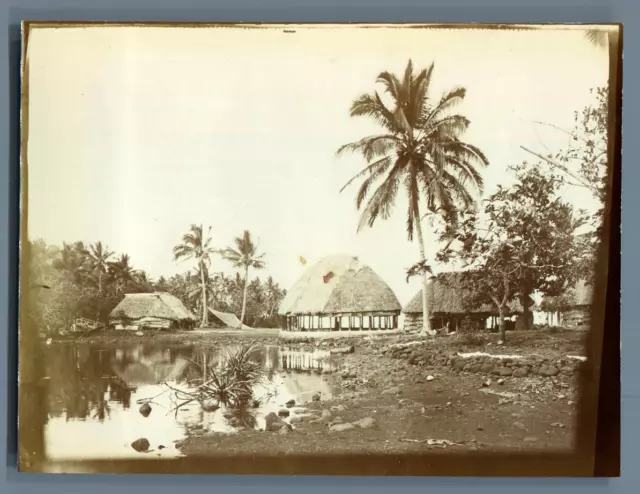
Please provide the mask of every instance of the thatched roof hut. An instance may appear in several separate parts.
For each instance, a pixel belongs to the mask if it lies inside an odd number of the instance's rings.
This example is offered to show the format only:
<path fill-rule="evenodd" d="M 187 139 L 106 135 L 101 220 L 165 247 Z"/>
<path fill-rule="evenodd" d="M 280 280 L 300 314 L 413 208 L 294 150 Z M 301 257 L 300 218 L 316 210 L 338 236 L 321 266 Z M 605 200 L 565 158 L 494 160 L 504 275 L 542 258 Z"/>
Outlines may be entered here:
<path fill-rule="evenodd" d="M 473 295 L 472 291 L 462 287 L 461 280 L 463 273 L 459 272 L 443 273 L 436 277 L 432 278 L 427 287 L 427 302 L 429 311 L 432 316 L 437 316 L 442 314 L 465 315 L 476 314 L 497 315 L 498 311 L 495 304 L 488 303 L 478 306 L 471 304 L 470 300 Z M 403 309 L 404 314 L 422 314 L 423 310 L 422 303 L 422 290 L 420 290 Z M 517 301 L 513 301 L 508 306 L 506 316 L 522 312 L 522 305 Z"/>
<path fill-rule="evenodd" d="M 287 319 L 287 329 L 325 329 L 329 330 L 352 329 L 392 329 L 397 327 L 397 318 L 401 311 L 401 306 L 396 296 L 389 286 L 369 267 L 360 262 L 357 258 L 345 255 L 327 256 L 308 269 L 287 293 L 279 308 L 279 314 Z"/>
<path fill-rule="evenodd" d="M 142 326 L 148 327 L 167 328 L 174 326 L 188 326 L 198 319 L 187 309 L 179 299 L 169 293 L 159 292 L 152 293 L 140 293 L 126 294 L 124 299 L 114 308 L 109 317 L 110 323 L 118 329 L 138 329 Z"/>
<path fill-rule="evenodd" d="M 546 309 L 563 310 L 573 308 L 591 306 L 593 295 L 593 287 L 584 280 L 581 280 L 571 287 L 562 295 L 557 297 L 549 296 L 543 298 L 542 306 Z"/>

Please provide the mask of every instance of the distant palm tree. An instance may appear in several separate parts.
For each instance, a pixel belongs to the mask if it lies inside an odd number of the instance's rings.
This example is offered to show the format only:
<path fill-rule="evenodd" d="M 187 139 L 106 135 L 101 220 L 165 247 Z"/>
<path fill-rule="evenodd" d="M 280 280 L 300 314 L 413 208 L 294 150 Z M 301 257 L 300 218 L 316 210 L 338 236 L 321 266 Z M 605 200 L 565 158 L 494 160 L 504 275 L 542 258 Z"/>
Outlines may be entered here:
<path fill-rule="evenodd" d="M 88 253 L 83 245 L 81 249 L 77 244 L 71 245 L 72 244 L 63 243 L 63 247 L 53 261 L 53 267 L 57 269 L 65 271 L 71 275 L 75 281 L 81 284 L 84 280 L 88 273 L 87 259 Z"/>
<path fill-rule="evenodd" d="M 362 95 L 352 103 L 350 113 L 352 117 L 366 116 L 374 120 L 383 128 L 383 132 L 343 146 L 338 151 L 338 155 L 348 151 L 362 154 L 367 163 L 365 169 L 353 177 L 340 191 L 358 179 L 363 179 L 355 201 L 358 211 L 368 197 L 358 227 L 359 232 L 365 225 L 372 226 L 377 218 L 389 219 L 399 190 L 403 187 L 408 195 L 407 230 L 409 241 L 413 240 L 414 229 L 418 238 L 423 286 L 423 330 L 431 335 L 427 301 L 428 269 L 426 265 L 425 244 L 421 221 L 425 212 L 442 215 L 447 221 L 455 221 L 458 212 L 475 205 L 472 189 L 481 194 L 483 187 L 483 179 L 478 169 L 488 165 L 488 161 L 479 148 L 460 140 L 470 123 L 464 116 L 451 113 L 452 108 L 464 99 L 467 90 L 459 86 L 445 94 L 433 105 L 428 96 L 434 65 L 415 74 L 410 60 L 403 76 L 399 77 L 386 71 L 379 74 L 377 81 L 383 85 L 392 102 L 392 106 L 386 106 L 377 92 Z M 371 187 L 381 178 L 382 182 L 370 196 Z"/>
<path fill-rule="evenodd" d="M 190 231 L 183 236 L 182 243 L 175 246 L 173 250 L 174 260 L 187 259 L 192 259 L 196 260 L 199 271 L 202 290 L 202 314 L 201 327 L 208 327 L 208 319 L 207 294 L 205 272 L 210 261 L 210 256 L 215 250 L 211 247 L 210 226 L 205 236 L 202 225 L 191 224 Z"/>
<path fill-rule="evenodd" d="M 272 316 L 274 311 L 276 307 L 280 301 L 281 295 L 281 291 L 278 283 L 274 282 L 272 276 L 268 276 L 265 286 L 266 295 L 269 306 L 268 312 L 268 316 Z"/>
<path fill-rule="evenodd" d="M 108 246 L 104 245 L 99 241 L 89 247 L 88 253 L 88 257 L 92 272 L 97 275 L 98 283 L 98 296 L 102 296 L 102 283 L 104 275 L 108 273 L 110 260 L 114 253 L 108 250 Z"/>
<path fill-rule="evenodd" d="M 118 260 L 109 263 L 109 269 L 115 283 L 115 291 L 117 296 L 123 291 L 123 287 L 128 283 L 135 282 L 134 276 L 136 272 L 130 263 L 130 258 L 128 254 L 122 254 Z"/>
<path fill-rule="evenodd" d="M 264 254 L 257 254 L 257 245 L 252 241 L 251 234 L 248 230 L 245 230 L 242 237 L 235 238 L 236 248 L 227 248 L 222 253 L 223 258 L 231 262 L 234 268 L 244 268 L 243 294 L 242 309 L 240 321 L 240 327 L 242 327 L 246 312 L 246 306 L 248 287 L 248 277 L 250 268 L 261 269 L 265 268 Z"/>

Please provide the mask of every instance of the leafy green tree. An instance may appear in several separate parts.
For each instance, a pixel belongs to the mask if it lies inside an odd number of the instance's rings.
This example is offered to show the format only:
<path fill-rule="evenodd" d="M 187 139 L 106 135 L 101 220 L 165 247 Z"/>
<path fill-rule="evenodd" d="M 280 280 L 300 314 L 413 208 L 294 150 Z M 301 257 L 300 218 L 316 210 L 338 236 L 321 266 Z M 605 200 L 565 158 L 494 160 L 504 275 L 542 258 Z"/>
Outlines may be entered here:
<path fill-rule="evenodd" d="M 454 258 L 461 260 L 466 269 L 473 271 L 466 275 L 467 280 L 478 288 L 484 297 L 493 301 L 501 313 L 516 295 L 523 309 L 524 324 L 527 329 L 532 325 L 531 308 L 533 304 L 532 295 L 536 290 L 547 296 L 560 295 L 579 279 L 582 251 L 576 230 L 587 221 L 584 212 L 574 212 L 572 206 L 561 199 L 555 192 L 563 182 L 562 176 L 549 172 L 544 172 L 541 166 L 530 167 L 526 163 L 514 168 L 518 178 L 517 182 L 509 188 L 501 187 L 486 200 L 482 218 L 473 217 L 445 230 L 442 235 L 442 240 L 448 240 L 439 255 L 439 260 L 446 262 Z"/>
<path fill-rule="evenodd" d="M 457 87 L 446 93 L 435 103 L 428 97 L 434 65 L 415 73 L 410 60 L 403 75 L 398 76 L 386 71 L 379 74 L 377 81 L 382 84 L 391 101 L 391 106 L 384 103 L 378 92 L 362 95 L 352 103 L 350 114 L 354 117 L 369 117 L 381 126 L 382 132 L 342 146 L 337 153 L 352 152 L 361 154 L 367 163 L 366 167 L 346 184 L 342 190 L 355 181 L 362 180 L 356 199 L 357 210 L 363 208 L 358 230 L 367 225 L 372 227 L 377 218 L 387 219 L 391 215 L 399 190 L 404 189 L 409 199 L 407 214 L 407 233 L 410 241 L 416 232 L 420 253 L 420 262 L 423 286 L 423 327 L 425 332 L 433 334 L 430 327 L 427 300 L 428 271 L 426 267 L 425 241 L 421 221 L 425 213 L 442 215 L 448 222 L 454 222 L 458 213 L 475 205 L 474 192 L 482 193 L 483 180 L 479 170 L 488 165 L 488 161 L 480 149 L 460 139 L 471 124 L 467 118 L 451 111 L 465 98 L 465 88 Z M 377 182 L 381 182 L 372 193 L 372 189 Z"/>

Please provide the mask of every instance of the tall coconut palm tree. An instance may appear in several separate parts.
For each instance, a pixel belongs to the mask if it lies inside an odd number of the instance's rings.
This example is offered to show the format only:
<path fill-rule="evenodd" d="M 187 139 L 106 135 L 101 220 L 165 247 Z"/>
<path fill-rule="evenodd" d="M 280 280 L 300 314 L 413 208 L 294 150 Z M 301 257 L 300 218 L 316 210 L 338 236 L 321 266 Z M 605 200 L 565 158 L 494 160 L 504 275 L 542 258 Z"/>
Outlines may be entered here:
<path fill-rule="evenodd" d="M 253 242 L 250 231 L 245 230 L 242 236 L 234 239 L 236 248 L 227 248 L 222 253 L 223 258 L 231 262 L 234 268 L 239 268 L 244 269 L 243 291 L 242 310 L 240 320 L 240 327 L 242 327 L 246 312 L 246 307 L 248 288 L 248 277 L 250 268 L 261 269 L 265 268 L 264 254 L 258 254 L 258 250 L 257 245 Z"/>
<path fill-rule="evenodd" d="M 198 225 L 192 224 L 188 233 L 184 234 L 182 239 L 182 243 L 175 246 L 173 250 L 174 260 L 189 259 L 193 259 L 196 261 L 200 276 L 202 303 L 202 312 L 201 327 L 206 327 L 208 323 L 207 293 L 205 272 L 210 262 L 210 257 L 214 250 L 211 246 L 211 236 L 210 238 L 211 227 L 209 227 L 206 234 L 205 233 L 202 225 Z"/>
<path fill-rule="evenodd" d="M 366 225 L 372 227 L 377 218 L 389 219 L 399 190 L 404 189 L 408 195 L 407 228 L 408 239 L 412 242 L 415 230 L 419 246 L 422 278 L 423 318 L 423 331 L 431 335 L 427 301 L 428 269 L 426 265 L 425 243 L 421 220 L 425 213 L 440 214 L 448 221 L 455 221 L 458 211 L 475 206 L 474 192 L 481 194 L 484 182 L 478 169 L 488 166 L 488 161 L 480 149 L 460 139 L 471 123 L 463 116 L 452 112 L 453 108 L 465 98 L 465 88 L 457 87 L 446 93 L 435 103 L 430 100 L 428 94 L 434 68 L 433 64 L 415 74 L 410 59 L 403 75 L 398 76 L 386 71 L 379 74 L 377 82 L 383 85 L 391 104 L 385 104 L 378 92 L 363 95 L 353 101 L 350 111 L 352 117 L 369 117 L 381 126 L 382 132 L 342 146 L 337 153 L 354 152 L 362 155 L 368 165 L 344 186 L 341 191 L 358 179 L 363 179 L 355 201 L 358 211 L 367 200 L 361 215 L 358 232 Z M 372 187 L 381 180 L 380 185 L 370 194 Z"/>
<path fill-rule="evenodd" d="M 108 272 L 110 260 L 114 253 L 108 250 L 108 247 L 100 241 L 98 241 L 89 247 L 88 253 L 88 257 L 92 272 L 97 275 L 98 285 L 98 296 L 102 296 L 103 278 Z"/>
<path fill-rule="evenodd" d="M 117 296 L 123 291 L 123 287 L 128 283 L 135 282 L 134 274 L 136 274 L 136 270 L 130 265 L 130 258 L 128 254 L 122 254 L 117 261 L 109 262 L 109 270 L 115 283 L 115 292 Z"/>
<path fill-rule="evenodd" d="M 275 309 L 279 303 L 281 299 L 282 293 L 278 283 L 274 282 L 272 276 L 268 276 L 265 286 L 266 296 L 268 304 L 268 316 L 271 317 Z"/>

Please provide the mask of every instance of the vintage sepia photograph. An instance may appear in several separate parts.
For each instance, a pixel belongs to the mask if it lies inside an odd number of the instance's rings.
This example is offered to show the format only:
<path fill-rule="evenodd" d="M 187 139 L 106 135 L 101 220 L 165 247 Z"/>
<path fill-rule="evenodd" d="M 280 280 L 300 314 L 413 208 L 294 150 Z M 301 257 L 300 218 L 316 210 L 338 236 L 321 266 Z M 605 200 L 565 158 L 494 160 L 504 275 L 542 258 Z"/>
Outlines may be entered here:
<path fill-rule="evenodd" d="M 19 462 L 21 471 L 403 475 L 589 475 L 595 461 L 602 341 L 617 336 L 605 311 L 608 292 L 611 223 L 613 177 L 619 171 L 621 83 L 620 26 L 607 25 L 116 24 L 24 22 L 22 59 L 19 362 Z"/>

